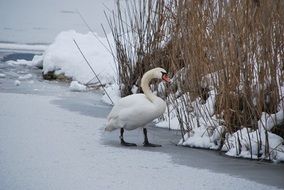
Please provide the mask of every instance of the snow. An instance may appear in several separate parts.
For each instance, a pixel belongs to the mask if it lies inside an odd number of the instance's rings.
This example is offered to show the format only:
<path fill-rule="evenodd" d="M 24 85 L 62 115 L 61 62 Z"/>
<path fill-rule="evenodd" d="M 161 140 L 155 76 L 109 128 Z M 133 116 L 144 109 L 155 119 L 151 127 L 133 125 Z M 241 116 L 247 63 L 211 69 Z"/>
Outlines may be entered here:
<path fill-rule="evenodd" d="M 268 190 L 277 189 L 276 187 L 264 185 L 243 179 L 223 174 L 216 173 L 206 170 L 189 167 L 173 163 L 170 156 L 164 153 L 151 151 L 145 151 L 134 148 L 134 149 L 114 147 L 110 145 L 105 145 L 101 143 L 104 134 L 103 129 L 107 118 L 90 116 L 73 111 L 57 105 L 56 102 L 60 101 L 63 97 L 26 94 L 4 93 L 0 93 L 0 124 L 0 150 L 1 154 L 0 163 L 0 182 L 2 190 L 23 189 L 37 190 L 46 189 L 114 189 L 121 190 L 134 189 L 138 190 L 153 189 L 184 189 L 184 187 L 189 187 L 194 190 L 205 189 L 266 189 Z M 81 97 L 72 97 L 77 100 Z M 96 111 L 101 112 L 98 106 Z"/>
<path fill-rule="evenodd" d="M 26 74 L 21 76 L 20 75 L 18 79 L 21 80 L 25 80 L 33 78 L 33 75 L 29 73 L 30 74 Z"/>
<path fill-rule="evenodd" d="M 276 124 L 280 124 L 279 123 L 284 121 L 284 113 L 282 108 L 280 111 L 274 114 L 268 114 L 264 112 L 262 113 L 261 118 L 258 122 L 258 128 L 265 128 L 267 130 L 271 130 Z"/>
<path fill-rule="evenodd" d="M 89 82 L 98 83 L 98 82 L 94 74 L 80 53 L 73 40 L 77 42 L 84 55 L 99 78 L 103 84 L 113 83 L 116 79 L 116 67 L 113 62 L 113 58 L 108 50 L 107 42 L 107 38 L 103 37 L 99 37 L 98 35 L 90 33 L 84 34 L 78 33 L 73 30 L 68 31 L 64 31 L 59 34 L 58 35 L 55 40 L 47 49 L 44 54 L 43 59 L 43 72 L 46 73 L 50 71 L 55 71 L 56 74 L 62 74 L 75 80 L 83 84 L 85 84 Z M 110 34 L 108 38 L 111 38 Z"/>
<path fill-rule="evenodd" d="M 18 86 L 22 83 L 18 80 L 15 80 L 14 83 L 17 87 Z"/>
<path fill-rule="evenodd" d="M 78 91 L 78 92 L 82 91 L 86 91 L 87 89 L 87 87 L 85 85 L 81 84 L 77 81 L 73 81 L 70 83 L 70 87 L 69 87 L 71 91 Z"/>
<path fill-rule="evenodd" d="M 0 78 L 5 78 L 6 76 L 6 74 L 0 73 Z"/>
<path fill-rule="evenodd" d="M 42 62 L 43 56 L 41 55 L 34 55 L 33 59 L 31 61 L 23 59 L 17 59 L 16 61 L 12 60 L 7 61 L 8 64 L 13 65 L 20 65 L 33 67 L 37 66 L 38 67 L 42 67 Z"/>
<path fill-rule="evenodd" d="M 105 87 L 104 88 L 106 92 L 104 92 L 104 95 L 103 95 L 101 100 L 105 103 L 111 105 L 116 104 L 119 100 L 121 98 L 120 93 L 120 89 L 118 84 L 116 83 L 114 83 Z"/>
<path fill-rule="evenodd" d="M 210 132 L 210 128 L 206 127 L 203 125 L 202 127 L 196 128 L 190 132 L 185 134 L 184 139 L 186 139 L 184 142 L 182 138 L 179 143 L 179 144 L 185 146 L 195 147 L 202 148 L 214 149 L 218 149 L 219 141 L 221 132 L 225 129 L 221 126 L 220 125 L 217 129 L 213 130 L 213 135 L 211 130 Z"/>
<path fill-rule="evenodd" d="M 170 119 L 162 120 L 164 119 L 158 119 L 154 120 L 155 125 L 158 127 L 164 128 L 168 128 L 174 130 L 180 130 L 180 127 L 178 119 L 175 115 L 171 114 L 170 115 Z M 166 113 L 164 115 L 165 117 L 168 116 L 168 110 L 166 110 Z"/>
<path fill-rule="evenodd" d="M 249 158 L 253 157 L 255 159 L 269 159 L 270 156 L 272 160 L 277 161 L 283 161 L 284 151 L 284 147 L 282 143 L 284 142 L 283 138 L 270 132 L 267 132 L 269 145 L 267 145 L 265 132 L 264 130 L 258 131 L 260 130 L 252 131 L 250 129 L 244 128 L 240 130 L 229 136 L 228 140 L 226 141 L 224 147 L 223 145 L 223 150 L 227 150 L 226 154 L 230 156 Z M 266 146 L 269 146 L 269 150 L 268 150 L 270 155 L 265 155 L 264 151 Z M 238 137 L 239 137 L 240 145 L 236 142 Z M 261 149 L 258 153 L 258 150 L 261 145 Z M 249 140 L 249 139 L 251 139 L 251 144 Z M 256 155 L 261 154 L 258 156 Z"/>

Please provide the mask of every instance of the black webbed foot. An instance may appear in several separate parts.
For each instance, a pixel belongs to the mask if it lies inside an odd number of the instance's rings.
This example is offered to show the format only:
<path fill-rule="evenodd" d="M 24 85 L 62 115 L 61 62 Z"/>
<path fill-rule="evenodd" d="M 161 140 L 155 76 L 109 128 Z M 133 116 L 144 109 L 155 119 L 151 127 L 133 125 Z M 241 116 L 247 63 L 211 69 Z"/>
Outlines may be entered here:
<path fill-rule="evenodd" d="M 121 145 L 126 146 L 138 146 L 134 143 L 130 143 L 126 142 L 122 139 L 121 140 Z"/>
<path fill-rule="evenodd" d="M 150 142 L 144 142 L 143 145 L 145 147 L 160 147 L 163 145 L 148 143 Z"/>

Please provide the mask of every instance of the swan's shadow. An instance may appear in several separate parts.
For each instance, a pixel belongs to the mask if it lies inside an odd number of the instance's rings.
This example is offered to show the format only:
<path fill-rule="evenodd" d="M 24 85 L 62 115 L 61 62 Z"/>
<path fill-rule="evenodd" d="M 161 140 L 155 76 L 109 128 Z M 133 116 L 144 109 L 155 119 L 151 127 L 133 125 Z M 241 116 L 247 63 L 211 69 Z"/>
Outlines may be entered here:
<path fill-rule="evenodd" d="M 72 92 L 70 96 L 64 96 L 54 100 L 51 103 L 56 105 L 62 108 L 73 112 L 77 112 L 83 115 L 100 118 L 106 118 L 107 115 L 110 111 L 112 107 L 108 105 L 107 105 L 100 101 L 100 95 L 94 93 L 92 94 L 76 92 Z"/>

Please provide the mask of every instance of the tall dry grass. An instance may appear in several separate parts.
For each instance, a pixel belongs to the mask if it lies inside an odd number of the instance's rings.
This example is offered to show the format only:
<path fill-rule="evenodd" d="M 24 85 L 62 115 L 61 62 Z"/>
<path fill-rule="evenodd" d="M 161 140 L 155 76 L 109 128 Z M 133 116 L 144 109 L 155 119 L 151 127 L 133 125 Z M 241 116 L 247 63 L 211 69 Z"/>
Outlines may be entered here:
<path fill-rule="evenodd" d="M 117 10 L 108 15 L 108 19 L 115 42 L 114 54 L 118 65 L 122 96 L 131 94 L 132 85 L 139 85 L 141 77 L 145 71 L 157 66 L 163 67 L 175 76 L 175 83 L 171 85 L 170 92 L 166 90 L 166 96 L 172 93 L 169 99 L 172 104 L 181 104 L 175 110 L 179 119 L 182 131 L 191 130 L 193 126 L 188 117 L 192 100 L 198 97 L 205 102 L 209 96 L 209 91 L 213 89 L 217 90 L 217 97 L 215 103 L 215 112 L 223 121 L 227 132 L 232 133 L 240 129 L 244 126 L 255 129 L 262 112 L 273 113 L 277 112 L 277 107 L 281 97 L 279 86 L 283 84 L 284 50 L 284 0 L 247 0 L 225 1 L 221 0 L 213 1 L 195 1 L 181 0 L 177 1 L 153 0 L 142 0 L 140 1 L 117 1 Z M 183 101 L 176 102 L 181 96 Z M 278 133 L 284 135 L 281 129 Z"/>

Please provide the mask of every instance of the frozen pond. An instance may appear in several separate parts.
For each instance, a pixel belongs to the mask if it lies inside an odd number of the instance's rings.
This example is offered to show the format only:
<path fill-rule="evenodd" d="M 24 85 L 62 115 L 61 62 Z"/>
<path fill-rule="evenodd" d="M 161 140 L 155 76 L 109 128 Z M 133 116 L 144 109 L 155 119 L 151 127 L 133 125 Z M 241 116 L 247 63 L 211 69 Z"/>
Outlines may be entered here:
<path fill-rule="evenodd" d="M 53 187 L 59 187 L 70 189 L 69 182 L 62 184 L 59 181 L 66 170 L 63 158 L 66 159 L 62 152 L 56 152 L 61 143 L 38 141 L 43 146 L 38 155 L 30 157 L 34 164 L 29 162 L 29 157 L 33 152 L 33 137 L 36 142 L 40 139 L 35 138 L 34 134 L 25 133 L 15 134 L 18 140 L 10 141 L 7 126 L 3 124 L 8 119 L 4 115 L 9 113 L 10 106 L 15 118 L 11 124 L 16 126 L 29 121 L 22 119 L 20 107 L 13 111 L 14 103 L 25 106 L 27 114 L 37 112 L 28 106 L 38 109 L 43 106 L 39 111 L 39 118 L 43 118 L 47 123 L 42 132 L 32 123 L 31 128 L 39 135 L 55 130 L 59 134 L 47 134 L 48 138 L 62 138 L 62 144 L 66 143 L 61 151 L 67 151 L 67 155 L 77 155 L 68 162 L 75 172 L 83 172 L 75 175 L 68 174 L 67 179 L 78 177 L 76 183 L 98 184 L 99 187 L 106 188 L 102 183 L 86 181 L 85 177 L 99 178 L 99 174 L 95 173 L 96 169 L 106 170 L 102 175 L 114 174 L 115 170 L 129 172 L 141 167 L 142 173 L 135 173 L 139 176 L 152 175 L 160 175 L 153 179 L 160 181 L 168 176 L 177 180 L 174 175 L 179 170 L 183 176 L 181 180 L 185 180 L 187 175 L 194 177 L 196 171 L 200 171 L 198 180 L 206 181 L 208 177 L 201 178 L 200 175 L 211 176 L 213 181 L 217 179 L 219 174 L 224 174 L 232 176 L 226 183 L 240 183 L 233 180 L 244 179 L 270 186 L 284 188 L 284 165 L 271 163 L 230 158 L 217 153 L 219 152 L 175 146 L 180 138 L 179 132 L 152 127 L 149 131 L 149 139 L 154 143 L 162 144 L 162 148 L 148 148 L 142 147 L 143 137 L 141 129 L 125 133 L 125 137 L 128 141 L 137 143 L 139 147 L 131 148 L 121 147 L 118 140 L 119 132 L 107 133 L 103 131 L 105 119 L 111 107 L 101 102 L 101 93 L 96 91 L 84 92 L 71 92 L 66 84 L 53 81 L 42 80 L 40 69 L 23 66 L 17 66 L 1 62 L 0 67 L 0 88 L 1 102 L 9 108 L 8 113 L 4 113 L 7 110 L 1 110 L 0 123 L 0 134 L 5 135 L 0 138 L 8 140 L 1 141 L 0 152 L 4 157 L 0 162 L 0 175 L 6 187 L 14 187 L 7 181 L 9 177 L 16 178 L 16 185 L 22 186 L 18 174 L 12 172 L 16 165 L 21 172 L 26 172 L 30 178 L 24 178 L 22 182 L 29 187 L 38 173 L 43 174 L 46 169 L 47 175 L 46 181 L 42 180 L 37 185 L 45 185 L 45 183 L 55 183 Z M 116 158 L 110 166 L 118 168 L 113 171 L 104 167 L 92 166 L 93 162 L 100 160 L 103 165 L 109 165 L 108 161 L 112 156 Z M 23 140 L 24 145 L 31 146 L 24 152 L 13 148 L 16 142 L 27 138 L 31 135 L 30 141 Z M 15 156 L 11 162 L 4 158 L 8 155 L 19 155 L 27 159 L 21 165 L 17 166 L 18 160 Z M 15 54 L 7 57 L 7 53 L 2 53 L 0 57 L 13 58 L 28 58 L 30 54 Z M 31 74 L 29 79 L 22 80 L 20 85 L 15 85 L 15 81 L 21 76 Z M 46 154 L 45 150 L 53 153 L 54 160 L 45 157 L 41 158 L 42 154 Z M 218 182 L 220 186 L 224 183 L 223 189 L 234 189 L 233 185 L 228 187 L 225 182 Z M 240 182 L 245 187 L 250 189 L 257 188 L 257 184 L 250 186 L 246 183 Z M 64 141 L 72 132 L 75 142 Z M 46 125 L 49 123 L 56 126 L 58 121 L 63 130 Z M 118 177 L 118 181 L 122 182 L 123 177 L 130 177 L 132 173 Z M 68 148 L 70 142 L 70 146 L 80 146 L 79 151 Z M 51 177 L 54 171 L 60 172 L 55 179 Z M 207 184 L 218 185 L 207 181 L 204 187 L 211 189 Z M 201 174 L 204 170 L 208 170 L 214 174 Z M 173 169 L 173 174 L 159 174 L 161 172 L 169 172 Z M 101 176 L 105 183 L 110 176 Z M 89 120 L 95 124 L 86 123 L 82 118 Z M 199 189 L 199 182 L 191 189 Z M 53 163 L 43 165 L 41 170 L 40 163 L 49 163 L 49 161 Z M 43 122 L 39 119 L 35 119 L 34 123 Z M 53 116 L 52 109 L 59 112 Z M 151 176 L 144 177 L 152 182 Z M 29 125 L 24 127 L 25 131 L 29 130 Z M 117 186 L 122 188 L 126 184 L 120 184 Z M 149 159 L 153 156 L 159 160 Z M 80 160 L 86 162 L 81 166 Z M 82 158 L 86 154 L 89 159 Z M 11 98 L 10 103 L 5 100 Z M 77 117 L 73 121 L 70 117 Z M 153 187 L 160 188 L 160 186 L 153 185 Z M 11 146 L 11 150 L 2 146 L 7 147 Z M 71 164 L 79 164 L 79 167 Z M 114 185 L 118 182 L 110 182 Z M 163 160 L 166 156 L 168 161 Z M 138 182 L 134 179 L 134 184 Z M 92 157 L 93 153 L 97 156 Z M 135 161 L 131 159 L 140 159 Z M 195 172 L 190 173 L 193 169 Z M 87 167 L 95 167 L 93 169 Z"/>
<path fill-rule="evenodd" d="M 112 108 L 101 101 L 102 94 L 98 91 L 76 92 L 70 91 L 68 84 L 54 81 L 46 81 L 42 79 L 41 69 L 19 65 L 8 64 L 4 61 L 22 59 L 30 60 L 35 52 L 31 51 L 20 52 L 1 48 L 1 44 L 9 43 L 22 44 L 50 44 L 59 32 L 66 30 L 75 30 L 82 33 L 90 31 L 79 17 L 77 10 L 81 13 L 93 30 L 101 36 L 105 36 L 100 24 L 107 26 L 104 13 L 105 7 L 113 8 L 114 0 L 60 0 L 27 0 L 23 1 L 13 0 L 0 1 L 0 14 L 1 18 L 0 35 L 0 190 L 25 189 L 43 190 L 52 189 L 124 189 L 211 189 L 284 189 L 284 164 L 279 164 L 230 158 L 216 152 L 212 151 L 175 146 L 180 138 L 179 132 L 153 127 L 149 128 L 149 140 L 154 143 L 162 144 L 162 148 L 148 148 L 142 147 L 143 137 L 141 129 L 125 133 L 125 137 L 128 141 L 137 143 L 139 147 L 129 148 L 120 146 L 118 137 L 120 132 L 107 133 L 103 130 L 107 115 Z M 108 27 L 104 27 L 108 33 Z"/>

